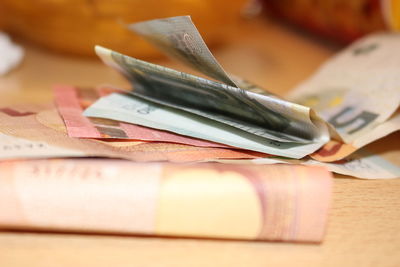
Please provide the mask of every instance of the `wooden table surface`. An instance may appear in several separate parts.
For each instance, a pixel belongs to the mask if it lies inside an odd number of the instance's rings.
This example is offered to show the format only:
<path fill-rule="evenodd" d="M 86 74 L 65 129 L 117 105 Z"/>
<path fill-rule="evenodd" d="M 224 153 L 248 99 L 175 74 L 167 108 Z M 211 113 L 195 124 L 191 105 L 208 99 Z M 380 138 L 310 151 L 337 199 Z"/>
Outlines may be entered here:
<path fill-rule="evenodd" d="M 333 202 L 326 235 L 323 244 L 295 244 L 264 242 L 253 242 L 139 237 L 131 236 L 41 233 L 0 231 L 0 266 L 103 266 L 400 266 L 400 179 L 388 180 L 367 180 L 355 179 L 343 176 L 337 176 L 334 182 Z M 303 79 L 312 74 L 323 61 L 340 49 L 316 40 L 270 21 L 262 20 L 254 20 L 243 24 L 229 44 L 213 50 L 216 56 L 228 71 L 246 78 L 259 84 L 278 94 L 283 94 Z M 127 87 L 129 85 L 119 75 L 96 59 L 86 59 L 69 57 L 50 53 L 26 44 L 26 57 L 21 67 L 8 75 L 0 78 L 0 103 L 7 103 L 52 101 L 51 85 L 63 83 L 84 86 L 91 86 L 104 83 Z M 374 145 L 386 147 L 400 140 L 400 134 L 394 134 Z M 158 63 L 181 69 L 177 64 L 166 60 L 159 60 Z"/>

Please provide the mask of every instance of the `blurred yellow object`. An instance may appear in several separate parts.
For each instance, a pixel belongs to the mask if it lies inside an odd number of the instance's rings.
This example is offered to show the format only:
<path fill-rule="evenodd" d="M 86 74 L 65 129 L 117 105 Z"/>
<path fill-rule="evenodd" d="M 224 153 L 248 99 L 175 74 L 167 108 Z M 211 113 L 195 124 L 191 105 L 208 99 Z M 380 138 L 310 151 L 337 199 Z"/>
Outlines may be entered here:
<path fill-rule="evenodd" d="M 10 32 L 42 46 L 57 51 L 80 55 L 94 55 L 93 46 L 97 44 L 137 57 L 154 57 L 159 53 L 139 37 L 124 27 L 124 23 L 129 23 L 158 18 L 182 15 L 191 15 L 193 20 L 208 43 L 214 44 L 223 40 L 227 29 L 232 29 L 239 20 L 241 10 L 248 0 L 155 0 L 62 0 L 0 0 L 0 27 Z"/>

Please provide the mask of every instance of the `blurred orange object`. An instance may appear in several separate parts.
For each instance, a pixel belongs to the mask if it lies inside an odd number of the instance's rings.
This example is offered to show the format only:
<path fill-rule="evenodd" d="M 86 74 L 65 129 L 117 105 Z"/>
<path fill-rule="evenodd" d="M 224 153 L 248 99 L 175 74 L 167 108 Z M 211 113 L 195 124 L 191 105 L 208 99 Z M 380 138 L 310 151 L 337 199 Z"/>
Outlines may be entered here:
<path fill-rule="evenodd" d="M 93 46 L 97 44 L 113 49 L 132 56 L 143 58 L 155 57 L 159 53 L 136 35 L 125 28 L 123 24 L 152 19 L 182 15 L 191 15 L 193 20 L 208 43 L 214 44 L 223 40 L 227 29 L 232 29 L 239 20 L 241 10 L 249 0 L 145 0 L 38 0 L 0 0 L 0 27 L 10 32 L 49 49 L 79 55 L 94 55 Z"/>
<path fill-rule="evenodd" d="M 324 36 L 344 42 L 350 42 L 370 32 L 386 30 L 393 31 L 400 31 L 400 0 L 302 0 L 262 0 L 268 12 L 276 17 L 283 18 L 299 26 Z"/>

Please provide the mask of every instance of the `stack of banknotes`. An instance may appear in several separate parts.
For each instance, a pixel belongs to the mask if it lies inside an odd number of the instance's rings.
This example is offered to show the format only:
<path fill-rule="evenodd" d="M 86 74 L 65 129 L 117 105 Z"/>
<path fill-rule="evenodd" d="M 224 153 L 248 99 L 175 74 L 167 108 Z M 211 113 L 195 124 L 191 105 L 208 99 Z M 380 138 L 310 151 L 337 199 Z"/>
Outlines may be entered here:
<path fill-rule="evenodd" d="M 393 34 L 376 34 L 358 41 L 325 63 L 314 75 L 294 89 L 287 99 L 274 95 L 246 80 L 227 74 L 211 53 L 189 17 L 184 16 L 135 23 L 129 27 L 168 55 L 193 68 L 201 77 L 142 61 L 99 46 L 94 49 L 104 63 L 116 69 L 132 83 L 133 90 L 124 90 L 110 86 L 87 88 L 65 85 L 53 86 L 55 104 L 0 106 L 0 211 L 0 227 L 10 228 L 131 233 L 140 234 L 265 240 L 320 242 L 325 231 L 331 192 L 331 171 L 361 178 L 395 178 L 400 176 L 400 167 L 383 151 L 377 154 L 362 147 L 400 129 L 400 53 L 400 36 Z"/>

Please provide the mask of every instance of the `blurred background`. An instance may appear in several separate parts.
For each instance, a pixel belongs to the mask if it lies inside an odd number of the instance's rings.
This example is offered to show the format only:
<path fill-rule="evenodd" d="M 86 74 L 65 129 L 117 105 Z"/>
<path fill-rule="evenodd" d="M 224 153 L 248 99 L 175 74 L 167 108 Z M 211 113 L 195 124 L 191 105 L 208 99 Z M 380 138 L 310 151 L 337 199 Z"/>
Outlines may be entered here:
<path fill-rule="evenodd" d="M 154 49 L 146 42 L 125 28 L 125 24 L 139 21 L 181 15 L 191 15 L 194 22 L 209 46 L 224 44 L 235 31 L 238 25 L 256 17 L 262 17 L 268 20 L 276 20 L 284 23 L 297 30 L 310 32 L 320 38 L 325 38 L 331 42 L 342 44 L 348 43 L 370 32 L 386 30 L 391 31 L 398 31 L 400 27 L 400 0 L 240 0 L 104 0 L 0 0 L 0 29 L 20 39 L 33 43 L 42 48 L 62 53 L 83 56 L 94 56 L 93 45 L 98 44 L 135 57 L 144 58 L 154 58 L 160 56 L 159 52 Z"/>

